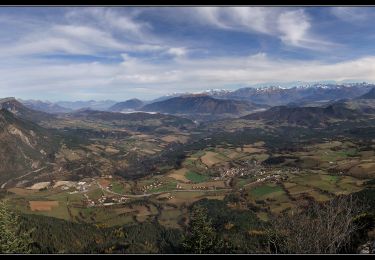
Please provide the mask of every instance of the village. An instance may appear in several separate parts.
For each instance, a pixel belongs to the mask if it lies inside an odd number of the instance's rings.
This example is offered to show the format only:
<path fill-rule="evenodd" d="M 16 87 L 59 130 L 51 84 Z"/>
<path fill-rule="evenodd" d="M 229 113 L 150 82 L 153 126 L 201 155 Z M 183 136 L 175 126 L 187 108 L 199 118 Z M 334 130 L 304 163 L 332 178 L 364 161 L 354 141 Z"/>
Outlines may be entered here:
<path fill-rule="evenodd" d="M 157 180 L 155 181 L 151 184 L 142 186 L 140 189 L 143 193 L 145 193 L 150 190 L 157 188 L 163 185 L 163 182 L 159 181 L 161 180 Z"/>
<path fill-rule="evenodd" d="M 222 167 L 215 170 L 218 171 L 219 177 L 215 177 L 212 179 L 216 181 L 223 180 L 227 180 L 236 177 L 250 177 L 256 182 L 263 182 L 267 181 L 276 182 L 283 181 L 287 180 L 289 174 L 297 174 L 300 172 L 300 168 L 292 167 L 276 168 L 262 165 L 257 163 L 257 161 L 247 161 L 242 164 L 242 167 Z"/>
<path fill-rule="evenodd" d="M 104 206 L 109 206 L 117 204 L 122 204 L 126 202 L 129 198 L 123 195 L 114 192 L 109 189 L 113 186 L 110 184 L 104 188 L 95 178 L 88 178 L 82 180 L 78 182 L 70 181 L 62 181 L 42 182 L 36 183 L 26 189 L 30 190 L 35 190 L 41 191 L 49 189 L 60 189 L 61 191 L 65 191 L 70 195 L 78 194 L 82 194 L 85 199 L 83 202 L 87 207 Z M 99 188 L 103 191 L 100 197 L 95 199 L 90 198 L 88 194 L 91 191 L 96 189 Z M 109 179 L 113 176 L 104 176 Z"/>

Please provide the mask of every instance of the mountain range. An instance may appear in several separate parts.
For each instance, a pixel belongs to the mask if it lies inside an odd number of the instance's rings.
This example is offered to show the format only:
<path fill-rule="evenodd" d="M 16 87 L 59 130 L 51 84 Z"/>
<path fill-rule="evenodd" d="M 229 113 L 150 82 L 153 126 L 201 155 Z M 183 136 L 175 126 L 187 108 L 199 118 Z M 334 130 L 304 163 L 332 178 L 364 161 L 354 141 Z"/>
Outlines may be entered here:
<path fill-rule="evenodd" d="M 152 103 L 144 106 L 140 109 L 146 111 L 157 112 L 175 114 L 209 114 L 213 115 L 224 114 L 233 114 L 240 115 L 247 112 L 264 107 L 246 101 L 242 101 L 226 99 L 217 99 L 203 94 L 201 95 L 189 95 L 177 97 L 162 101 Z"/>
<path fill-rule="evenodd" d="M 140 108 L 144 105 L 144 102 L 138 99 L 131 99 L 126 101 L 117 103 L 109 108 L 108 110 L 110 111 L 117 112 L 127 111 L 132 110 L 136 110 Z"/>
<path fill-rule="evenodd" d="M 271 108 L 266 111 L 256 113 L 245 116 L 244 119 L 253 120 L 261 120 L 271 124 L 284 123 L 294 125 L 306 126 L 311 127 L 319 127 L 331 121 L 338 120 L 354 120 L 362 118 L 363 116 L 360 111 L 353 109 L 348 108 L 345 103 L 338 102 L 324 107 L 298 107 L 280 106 L 276 106 Z"/>
<path fill-rule="evenodd" d="M 325 84 L 317 84 L 310 86 L 304 86 L 288 88 L 275 87 L 257 88 L 242 88 L 224 95 L 220 95 L 220 98 L 226 98 L 240 100 L 245 100 L 261 104 L 276 105 L 285 105 L 292 102 L 308 102 L 326 100 L 337 100 L 349 98 L 355 98 L 365 94 L 375 86 L 371 84 L 353 84 L 347 85 Z"/>
<path fill-rule="evenodd" d="M 19 118 L 30 121 L 37 122 L 50 119 L 54 117 L 52 114 L 38 110 L 35 110 L 31 108 L 27 107 L 22 103 L 17 100 L 13 97 L 10 97 L 6 98 L 0 99 L 0 109 L 4 109 L 7 110 L 12 113 Z"/>
<path fill-rule="evenodd" d="M 51 113 L 67 113 L 81 109 L 87 109 L 103 111 L 122 112 L 142 111 L 189 115 L 214 115 L 216 118 L 226 116 L 243 116 L 249 113 L 272 106 L 307 106 L 327 104 L 340 100 L 351 99 L 367 99 L 375 95 L 374 85 L 365 83 L 357 83 L 353 84 L 320 84 L 297 86 L 289 88 L 283 88 L 279 86 L 274 86 L 255 88 L 242 88 L 232 91 L 215 89 L 193 94 L 189 93 L 175 93 L 158 98 L 151 101 L 146 101 L 138 99 L 132 99 L 120 102 L 116 102 L 112 100 L 96 101 L 92 100 L 88 101 L 76 101 L 72 102 L 62 101 L 53 103 L 49 102 L 30 100 L 20 100 L 25 106 L 36 111 Z"/>
<path fill-rule="evenodd" d="M 76 110 L 84 108 L 88 108 L 96 110 L 106 110 L 118 102 L 111 100 L 102 100 L 100 101 L 90 100 L 88 101 L 59 101 L 54 104 L 56 104 L 62 107 L 67 108 L 71 110 Z"/>
<path fill-rule="evenodd" d="M 353 121 L 366 118 L 366 115 L 371 115 L 375 114 L 375 88 L 371 88 L 368 92 L 355 98 L 349 99 L 342 99 L 338 101 L 332 101 L 325 104 L 324 103 L 320 106 L 299 106 L 295 104 L 286 106 L 275 106 L 265 111 L 255 113 L 242 117 L 243 119 L 254 120 L 261 120 L 267 123 L 275 124 L 280 123 L 313 127 L 323 126 L 329 122 L 333 122 L 339 120 L 344 120 Z"/>
<path fill-rule="evenodd" d="M 373 88 L 368 92 L 358 97 L 357 99 L 375 99 L 375 87 Z"/>
<path fill-rule="evenodd" d="M 54 114 L 63 113 L 67 113 L 72 111 L 73 110 L 65 107 L 63 107 L 55 103 L 50 102 L 50 101 L 30 100 L 21 100 L 20 98 L 19 102 L 20 102 L 25 106 L 31 109 L 40 111 Z"/>

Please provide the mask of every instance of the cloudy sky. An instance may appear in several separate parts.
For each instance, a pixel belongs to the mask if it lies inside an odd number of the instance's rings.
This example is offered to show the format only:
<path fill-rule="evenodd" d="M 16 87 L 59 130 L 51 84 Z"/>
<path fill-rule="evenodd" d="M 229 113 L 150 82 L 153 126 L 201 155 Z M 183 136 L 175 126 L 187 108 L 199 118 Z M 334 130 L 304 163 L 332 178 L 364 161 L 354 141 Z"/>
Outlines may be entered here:
<path fill-rule="evenodd" d="M 20 8 L 0 7 L 0 97 L 11 96 L 24 99 L 59 100 L 101 100 L 105 99 L 124 100 L 131 98 L 151 99 L 171 92 L 195 92 L 207 89 L 236 89 L 241 87 L 280 83 L 286 86 L 300 82 L 323 82 L 327 81 L 348 82 L 358 81 L 375 82 L 375 28 L 373 24 L 375 17 L 375 8 L 369 7 L 207 7 L 114 7 L 110 8 L 98 7 L 24 7 Z"/>

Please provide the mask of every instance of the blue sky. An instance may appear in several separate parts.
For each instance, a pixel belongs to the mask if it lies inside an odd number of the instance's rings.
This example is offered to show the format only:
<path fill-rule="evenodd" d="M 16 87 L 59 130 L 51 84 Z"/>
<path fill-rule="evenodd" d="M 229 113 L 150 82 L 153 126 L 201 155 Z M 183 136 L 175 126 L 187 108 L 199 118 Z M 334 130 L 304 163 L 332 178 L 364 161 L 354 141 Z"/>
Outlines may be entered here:
<path fill-rule="evenodd" d="M 228 89 L 274 83 L 289 85 L 293 82 L 356 81 L 375 82 L 375 28 L 373 24 L 375 17 L 375 8 L 370 7 L 173 7 L 20 7 L 0 7 L 0 97 L 13 96 L 24 99 L 59 100 L 75 100 L 104 99 L 125 100 L 131 98 L 151 99 L 171 92 L 196 92 L 208 89 Z"/>

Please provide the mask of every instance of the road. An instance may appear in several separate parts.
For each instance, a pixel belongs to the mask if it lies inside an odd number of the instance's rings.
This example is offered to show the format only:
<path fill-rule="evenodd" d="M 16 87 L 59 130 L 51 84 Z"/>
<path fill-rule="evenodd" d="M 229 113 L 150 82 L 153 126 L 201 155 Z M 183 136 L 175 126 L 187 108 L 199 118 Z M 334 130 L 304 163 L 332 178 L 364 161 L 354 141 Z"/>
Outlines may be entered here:
<path fill-rule="evenodd" d="M 23 175 L 16 178 L 11 179 L 1 185 L 1 189 L 4 189 L 6 185 L 10 182 L 14 180 L 18 180 L 23 178 L 31 174 L 39 172 L 45 169 L 46 168 L 48 167 L 46 166 L 41 168 L 40 168 L 36 170 L 29 172 Z"/>
<path fill-rule="evenodd" d="M 117 193 L 108 189 L 109 188 L 105 188 L 102 186 L 96 181 L 96 183 L 101 190 L 116 195 L 125 197 L 130 198 L 138 198 L 149 197 L 154 195 L 158 195 L 166 193 L 175 192 L 195 192 L 199 191 L 210 192 L 225 191 L 229 191 L 233 189 L 225 189 L 213 190 L 199 189 L 195 189 L 183 190 L 179 189 L 168 191 L 164 191 L 152 193 L 142 194 L 135 195 L 127 194 L 123 194 Z"/>

